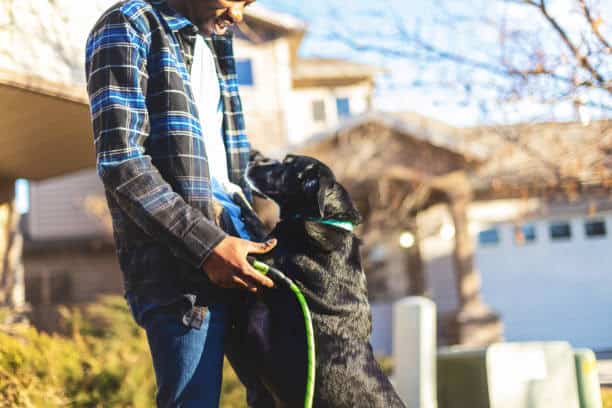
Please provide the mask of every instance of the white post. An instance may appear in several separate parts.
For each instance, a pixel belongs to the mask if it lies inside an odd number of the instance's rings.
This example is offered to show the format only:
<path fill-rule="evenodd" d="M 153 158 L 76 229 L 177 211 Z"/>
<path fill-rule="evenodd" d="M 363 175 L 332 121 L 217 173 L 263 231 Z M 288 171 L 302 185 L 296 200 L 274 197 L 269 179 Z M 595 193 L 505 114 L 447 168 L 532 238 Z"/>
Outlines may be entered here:
<path fill-rule="evenodd" d="M 393 381 L 400 396 L 408 408 L 437 408 L 436 385 L 436 311 L 435 304 L 429 299 L 422 297 L 408 297 L 395 303 L 393 310 L 393 350 L 394 370 Z"/>

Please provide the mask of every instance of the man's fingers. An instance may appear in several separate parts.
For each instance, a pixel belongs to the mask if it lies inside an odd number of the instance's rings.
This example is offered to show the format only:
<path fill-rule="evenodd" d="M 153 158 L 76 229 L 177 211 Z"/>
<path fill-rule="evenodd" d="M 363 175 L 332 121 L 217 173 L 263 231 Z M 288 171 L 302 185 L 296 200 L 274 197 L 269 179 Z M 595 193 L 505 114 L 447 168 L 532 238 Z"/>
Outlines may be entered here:
<path fill-rule="evenodd" d="M 257 292 L 257 287 L 255 284 L 248 282 L 248 280 L 243 279 L 240 277 L 236 275 L 232 276 L 232 281 L 233 285 L 239 288 L 248 290 L 252 292 Z"/>
<path fill-rule="evenodd" d="M 260 243 L 250 242 L 248 249 L 248 253 L 263 254 L 268 252 L 272 250 L 277 244 L 277 240 L 276 239 L 272 239 L 262 243 Z"/>
<path fill-rule="evenodd" d="M 243 266 L 242 273 L 247 277 L 253 280 L 257 283 L 263 286 L 270 288 L 274 287 L 274 282 L 263 274 L 255 269 L 247 262 Z"/>

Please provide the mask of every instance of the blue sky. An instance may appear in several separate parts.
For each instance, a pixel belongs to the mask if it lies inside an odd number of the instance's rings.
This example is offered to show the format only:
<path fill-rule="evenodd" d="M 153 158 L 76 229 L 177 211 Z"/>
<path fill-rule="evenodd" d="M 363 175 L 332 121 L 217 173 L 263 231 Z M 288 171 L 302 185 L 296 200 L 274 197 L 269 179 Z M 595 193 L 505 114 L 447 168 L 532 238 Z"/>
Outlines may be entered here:
<path fill-rule="evenodd" d="M 374 107 L 383 110 L 415 111 L 458 126 L 467 126 L 488 123 L 508 123 L 531 120 L 573 120 L 578 118 L 572 104 L 543 105 L 533 100 L 524 100 L 519 103 L 498 105 L 495 101 L 497 94 L 484 88 L 472 89 L 468 96 L 463 85 L 492 82 L 492 75 L 462 68 L 446 63 L 420 64 L 413 60 L 382 56 L 378 53 L 358 52 L 347 46 L 329 39 L 329 33 L 335 31 L 374 43 L 385 37 L 398 49 L 411 50 L 401 41 L 393 22 L 400 21 L 410 31 L 418 31 L 422 37 L 444 49 L 451 50 L 480 61 L 489 60 L 498 52 L 499 22 L 503 14 L 514 28 L 532 29 L 543 23 L 533 10 L 498 0 L 431 0 L 427 1 L 385 0 L 381 1 L 361 0 L 311 0 L 298 2 L 291 0 L 258 0 L 261 4 L 274 10 L 291 14 L 307 22 L 310 29 L 301 49 L 301 56 L 340 57 L 384 67 L 388 73 L 379 77 Z M 576 0 L 549 0 L 549 6 L 555 16 L 572 27 L 577 17 Z M 542 35 L 543 46 L 555 49 L 560 46 L 556 36 Z M 604 3 L 599 9 L 612 18 L 612 5 Z M 491 26 L 472 22 L 477 18 L 485 18 L 494 22 Z M 602 116 L 602 110 L 594 108 L 587 112 L 589 117 Z M 444 84 L 433 85 L 436 81 Z M 612 69 L 612 61 L 607 67 Z"/>

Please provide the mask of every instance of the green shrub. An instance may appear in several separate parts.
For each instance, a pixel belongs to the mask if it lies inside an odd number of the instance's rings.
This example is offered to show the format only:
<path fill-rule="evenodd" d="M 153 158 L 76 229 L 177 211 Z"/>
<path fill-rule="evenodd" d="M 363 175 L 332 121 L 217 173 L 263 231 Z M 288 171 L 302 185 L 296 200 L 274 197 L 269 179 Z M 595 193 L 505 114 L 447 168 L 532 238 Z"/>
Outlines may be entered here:
<path fill-rule="evenodd" d="M 0 328 L 0 407 L 42 407 L 122 407 L 145 408 L 154 407 L 155 380 L 144 331 L 134 323 L 124 300 L 120 297 L 104 297 L 97 303 L 87 307 L 83 310 L 65 308 L 61 311 L 68 336 L 48 335 L 28 326 L 23 325 Z M 244 389 L 227 363 L 224 370 L 223 390 L 221 407 L 225 408 L 246 406 Z"/>

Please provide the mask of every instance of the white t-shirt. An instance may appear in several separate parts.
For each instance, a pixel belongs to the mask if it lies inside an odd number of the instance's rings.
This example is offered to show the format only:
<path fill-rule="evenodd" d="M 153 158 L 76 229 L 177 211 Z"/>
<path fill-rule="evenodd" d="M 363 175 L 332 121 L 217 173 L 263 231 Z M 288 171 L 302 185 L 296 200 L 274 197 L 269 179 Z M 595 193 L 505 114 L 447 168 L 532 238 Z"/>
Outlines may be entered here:
<path fill-rule="evenodd" d="M 197 35 L 195 46 L 193 64 L 191 70 L 191 83 L 200 118 L 204 143 L 207 154 L 210 178 L 218 181 L 227 192 L 240 192 L 241 188 L 229 181 L 226 150 L 223 138 L 223 108 L 217 71 L 213 54 L 201 35 Z"/>

